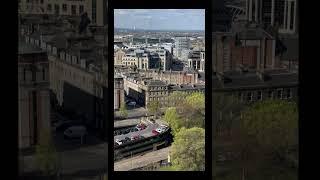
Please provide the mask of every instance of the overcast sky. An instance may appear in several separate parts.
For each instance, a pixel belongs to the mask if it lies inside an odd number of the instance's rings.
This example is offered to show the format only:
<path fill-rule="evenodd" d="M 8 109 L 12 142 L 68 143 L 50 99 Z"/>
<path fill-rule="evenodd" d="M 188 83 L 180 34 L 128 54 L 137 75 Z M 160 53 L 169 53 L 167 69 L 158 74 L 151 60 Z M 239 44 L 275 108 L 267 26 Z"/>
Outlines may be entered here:
<path fill-rule="evenodd" d="M 114 9 L 114 22 L 116 28 L 126 28 L 133 29 L 134 27 L 137 29 L 162 30 L 205 30 L 205 9 Z"/>

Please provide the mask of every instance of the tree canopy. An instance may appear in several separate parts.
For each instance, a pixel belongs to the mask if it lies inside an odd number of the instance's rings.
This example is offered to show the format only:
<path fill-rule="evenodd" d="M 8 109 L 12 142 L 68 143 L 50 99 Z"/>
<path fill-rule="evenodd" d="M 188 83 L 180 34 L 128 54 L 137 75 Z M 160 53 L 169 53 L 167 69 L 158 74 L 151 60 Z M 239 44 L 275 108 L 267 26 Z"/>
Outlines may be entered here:
<path fill-rule="evenodd" d="M 195 92 L 191 94 L 189 94 L 178 92 L 176 92 L 171 95 L 169 99 L 171 99 L 171 105 L 175 105 L 168 108 L 165 113 L 165 118 L 164 116 L 165 121 L 169 123 L 169 124 L 173 130 L 174 133 L 178 131 L 181 127 L 189 128 L 194 127 L 199 127 L 204 128 L 205 124 L 205 101 L 204 94 L 199 92 Z"/>
<path fill-rule="evenodd" d="M 49 131 L 43 130 L 42 130 L 39 141 L 39 143 L 36 147 L 36 161 L 38 165 L 40 170 L 46 175 L 52 175 L 56 173 L 58 169 L 58 155 L 55 148 Z"/>
<path fill-rule="evenodd" d="M 151 114 L 156 115 L 160 110 L 160 105 L 159 101 L 152 101 L 148 103 L 148 110 Z"/>
<path fill-rule="evenodd" d="M 174 140 L 174 141 L 171 147 L 170 154 L 172 161 L 172 165 L 176 170 L 181 171 L 204 171 L 205 167 L 205 130 L 201 128 L 195 127 L 189 129 L 183 128 L 175 135 Z"/>
<path fill-rule="evenodd" d="M 122 103 L 120 107 L 120 116 L 124 118 L 127 118 L 128 114 L 128 113 L 127 109 L 126 104 Z"/>
<path fill-rule="evenodd" d="M 268 100 L 256 103 L 243 112 L 242 123 L 242 127 L 249 137 L 253 137 L 256 141 L 259 146 L 266 150 L 278 153 L 284 152 L 288 150 L 292 147 L 298 145 L 298 108 L 296 103 L 292 102 L 285 101 L 279 100 Z"/>

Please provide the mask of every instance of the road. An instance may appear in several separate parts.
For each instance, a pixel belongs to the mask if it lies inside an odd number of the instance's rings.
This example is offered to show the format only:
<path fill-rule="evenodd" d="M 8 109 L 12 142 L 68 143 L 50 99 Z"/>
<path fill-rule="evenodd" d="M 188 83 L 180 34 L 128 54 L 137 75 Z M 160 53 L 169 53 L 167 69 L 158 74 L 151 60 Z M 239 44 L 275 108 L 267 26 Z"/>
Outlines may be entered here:
<path fill-rule="evenodd" d="M 136 125 L 140 123 L 141 120 L 139 119 L 127 119 L 123 120 L 118 120 L 114 122 L 114 128 L 119 128 L 123 127 Z"/>
<path fill-rule="evenodd" d="M 141 135 L 145 137 L 145 138 L 150 137 L 155 135 L 152 132 L 152 130 L 157 128 L 160 127 L 160 124 L 156 122 L 157 123 L 149 123 L 145 124 L 148 126 L 143 130 L 134 132 L 131 132 L 127 134 L 125 134 L 114 136 L 114 141 L 118 139 L 121 140 L 125 139 L 125 137 L 127 137 L 131 138 L 133 136 Z"/>
<path fill-rule="evenodd" d="M 138 107 L 138 106 L 135 108 L 131 108 L 133 109 L 128 108 L 128 116 L 127 118 L 129 119 L 142 117 L 147 115 L 146 114 L 148 111 L 143 107 Z M 120 117 L 120 112 L 118 111 L 115 112 L 115 117 Z"/>
<path fill-rule="evenodd" d="M 107 161 L 108 147 L 106 142 L 100 140 L 94 136 L 89 134 L 86 139 L 82 144 L 80 139 L 70 140 L 65 140 L 63 137 L 63 131 L 58 133 L 53 133 L 53 140 L 59 156 L 61 171 L 62 176 L 82 176 L 84 177 L 88 175 L 92 176 L 100 174 L 107 171 Z M 35 160 L 35 153 L 30 153 L 21 157 L 23 165 L 23 172 L 30 172 L 37 171 L 37 168 Z M 51 117 L 51 121 L 56 120 L 60 120 L 65 118 L 51 110 L 52 114 Z"/>
<path fill-rule="evenodd" d="M 108 158 L 107 157 L 108 152 L 107 143 L 77 149 L 59 152 L 59 156 L 61 168 L 61 174 L 64 176 L 76 175 L 80 175 L 84 176 L 100 174 L 107 171 L 107 162 Z M 34 155 L 23 156 L 23 163 L 24 161 L 23 170 L 25 172 L 31 172 L 37 169 L 36 163 Z"/>
<path fill-rule="evenodd" d="M 168 147 L 159 150 L 144 154 L 145 155 L 139 156 L 138 156 L 126 159 L 116 162 L 115 161 L 114 167 L 114 171 L 127 171 L 138 168 L 146 166 L 150 164 L 159 162 L 159 161 L 168 159 L 168 155 L 169 153 L 170 147 Z"/>

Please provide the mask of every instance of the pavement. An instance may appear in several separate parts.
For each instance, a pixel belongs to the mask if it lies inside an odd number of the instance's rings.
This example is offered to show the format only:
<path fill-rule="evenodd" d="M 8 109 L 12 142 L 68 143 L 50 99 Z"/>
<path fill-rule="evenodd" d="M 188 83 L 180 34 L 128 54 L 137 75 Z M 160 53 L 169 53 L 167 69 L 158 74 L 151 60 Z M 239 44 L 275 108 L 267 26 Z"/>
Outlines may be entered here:
<path fill-rule="evenodd" d="M 136 125 L 140 123 L 141 119 L 124 119 L 126 120 L 122 120 L 114 121 L 114 128 L 119 128 L 128 126 L 132 126 Z"/>
<path fill-rule="evenodd" d="M 127 113 L 128 111 L 128 114 L 127 119 L 138 118 L 146 116 L 147 111 L 148 112 L 144 107 L 139 107 L 137 104 L 136 108 L 128 108 Z M 115 117 L 120 117 L 120 112 L 118 111 L 115 112 Z"/>
<path fill-rule="evenodd" d="M 108 158 L 107 157 L 108 151 L 107 144 L 106 143 L 93 146 L 85 147 L 73 150 L 64 151 L 58 153 L 61 164 L 61 174 L 65 176 L 69 176 L 82 175 L 82 176 L 95 175 L 107 171 L 107 162 Z M 21 161 L 22 165 L 21 167 L 24 173 L 32 172 L 37 170 L 36 160 L 35 159 L 35 155 L 29 155 L 27 156 L 23 156 Z"/>
<path fill-rule="evenodd" d="M 61 171 L 62 176 L 69 177 L 64 179 L 73 179 L 70 177 L 94 177 L 99 174 L 107 172 L 107 160 L 108 148 L 107 143 L 99 139 L 95 136 L 89 134 L 86 138 L 82 144 L 80 139 L 70 140 L 65 140 L 63 137 L 63 132 L 58 133 L 53 133 L 53 140 L 59 156 Z M 34 172 L 38 170 L 36 163 L 34 151 L 28 150 L 27 152 L 21 153 L 19 157 L 20 161 L 20 169 L 25 174 Z M 60 120 L 65 117 L 55 114 L 52 110 L 51 121 L 56 120 Z"/>
<path fill-rule="evenodd" d="M 146 166 L 150 164 L 159 162 L 162 160 L 167 160 L 170 148 L 171 147 L 167 147 L 159 150 L 147 153 L 143 155 L 125 159 L 114 163 L 114 171 L 127 171 L 138 168 Z"/>

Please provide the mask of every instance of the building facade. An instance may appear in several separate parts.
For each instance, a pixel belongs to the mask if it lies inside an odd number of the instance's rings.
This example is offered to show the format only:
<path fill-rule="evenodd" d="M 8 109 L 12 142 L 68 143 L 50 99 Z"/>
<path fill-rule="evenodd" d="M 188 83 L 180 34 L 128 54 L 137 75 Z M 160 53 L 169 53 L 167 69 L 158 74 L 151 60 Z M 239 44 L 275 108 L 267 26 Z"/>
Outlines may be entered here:
<path fill-rule="evenodd" d="M 125 100 L 124 102 L 124 84 L 123 79 L 124 78 L 116 76 L 118 77 L 114 77 L 114 109 L 116 110 L 120 109 L 121 105 L 124 104 Z"/>
<path fill-rule="evenodd" d="M 86 120 L 86 124 L 90 127 L 97 130 L 97 133 L 101 132 L 101 136 L 105 133 L 104 139 L 106 136 L 106 119 L 107 103 L 106 99 L 108 98 L 107 93 L 108 89 L 107 84 L 107 78 L 106 74 L 107 64 L 105 60 L 106 52 L 106 48 L 104 44 L 104 40 L 100 42 L 94 37 L 85 35 L 81 35 L 71 32 L 61 30 L 54 24 L 50 24 L 48 28 L 52 30 L 53 34 L 49 36 L 43 36 L 45 33 L 43 28 L 36 29 L 27 33 L 23 33 L 25 38 L 25 42 L 30 46 L 36 46 L 47 52 L 48 56 L 49 71 L 50 77 L 50 88 L 53 95 L 61 107 L 65 109 L 72 109 L 77 113 L 84 116 Z"/>
<path fill-rule="evenodd" d="M 182 58 L 183 54 L 185 54 L 184 50 L 189 50 L 190 48 L 190 39 L 186 37 L 177 37 L 176 36 L 175 41 L 174 56 L 178 58 Z"/>
<path fill-rule="evenodd" d="M 289 71 L 284 69 L 280 69 L 278 70 L 267 70 L 263 73 L 255 71 L 251 72 L 241 72 L 231 71 L 222 75 L 216 74 L 213 78 L 213 92 L 219 94 L 228 95 L 234 97 L 234 100 L 238 100 L 243 103 L 247 104 L 268 99 L 274 99 L 298 101 L 298 73 Z"/>
<path fill-rule="evenodd" d="M 192 70 L 196 70 L 202 72 L 204 72 L 205 68 L 205 52 L 203 51 L 194 51 L 189 55 L 188 60 L 188 67 L 192 69 Z"/>
<path fill-rule="evenodd" d="M 92 25 L 103 26 L 107 25 L 107 1 L 103 0 L 20 0 L 19 5 L 19 13 L 22 14 L 28 14 L 26 15 L 32 14 L 45 15 L 66 16 L 79 16 L 86 12 L 87 13 Z"/>
<path fill-rule="evenodd" d="M 298 0 L 247 0 L 246 6 L 246 10 L 247 18 L 249 22 L 254 22 L 261 23 L 267 26 L 269 25 L 278 27 L 278 32 L 285 34 L 293 34 L 297 32 L 298 22 L 298 11 L 297 6 L 298 8 Z"/>
<path fill-rule="evenodd" d="M 19 147 L 20 149 L 32 147 L 38 143 L 43 131 L 50 131 L 50 104 L 49 73 L 49 66 L 48 57 L 45 51 L 43 51 L 39 48 L 33 46 L 29 46 L 23 41 L 19 41 L 18 64 L 18 99 L 19 117 L 18 121 L 19 133 Z"/>
<path fill-rule="evenodd" d="M 274 69 L 279 67 L 279 60 L 275 53 L 276 49 L 276 40 L 270 35 L 261 28 L 244 28 L 246 29 L 239 32 L 218 33 L 214 33 L 213 38 L 213 68 L 214 72 L 222 73 L 228 71 L 236 70 L 240 68 L 251 69 Z"/>

